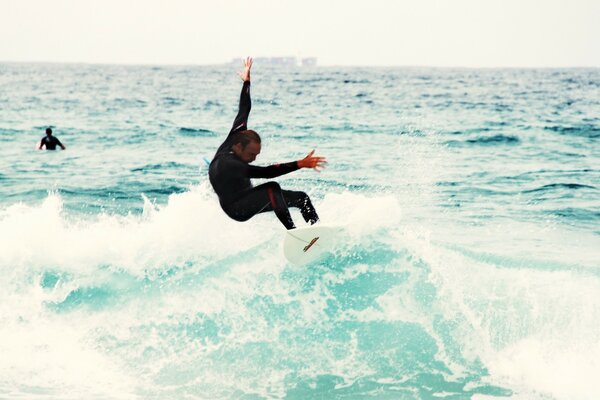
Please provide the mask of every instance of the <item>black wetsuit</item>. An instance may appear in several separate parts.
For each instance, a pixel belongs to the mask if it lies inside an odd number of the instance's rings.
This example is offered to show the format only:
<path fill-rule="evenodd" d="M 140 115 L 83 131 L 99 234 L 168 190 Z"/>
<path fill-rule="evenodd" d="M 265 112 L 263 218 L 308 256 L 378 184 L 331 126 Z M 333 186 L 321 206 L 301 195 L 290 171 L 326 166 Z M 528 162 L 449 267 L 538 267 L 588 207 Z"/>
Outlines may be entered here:
<path fill-rule="evenodd" d="M 55 137 L 50 135 L 50 136 L 47 135 L 41 139 L 41 143 L 40 147 L 44 146 L 45 145 L 46 150 L 56 150 L 56 146 L 59 145 L 57 146 L 63 147 L 62 143 L 60 142 L 58 138 Z"/>
<path fill-rule="evenodd" d="M 239 105 L 239 111 L 232 128 L 227 137 L 218 149 L 209 167 L 209 176 L 211 184 L 219 197 L 220 205 L 227 215 L 236 221 L 245 221 L 257 214 L 272 210 L 287 229 L 293 229 L 295 226 L 289 212 L 288 207 L 295 207 L 299 208 L 304 219 L 312 224 L 318 221 L 318 216 L 308 196 L 305 192 L 282 190 L 277 182 L 268 182 L 253 188 L 250 178 L 272 178 L 286 174 L 299 169 L 297 161 L 263 167 L 249 165 L 238 158 L 231 150 L 233 134 L 247 129 L 247 122 L 251 107 L 250 90 L 250 82 L 245 81 L 243 85 Z"/>

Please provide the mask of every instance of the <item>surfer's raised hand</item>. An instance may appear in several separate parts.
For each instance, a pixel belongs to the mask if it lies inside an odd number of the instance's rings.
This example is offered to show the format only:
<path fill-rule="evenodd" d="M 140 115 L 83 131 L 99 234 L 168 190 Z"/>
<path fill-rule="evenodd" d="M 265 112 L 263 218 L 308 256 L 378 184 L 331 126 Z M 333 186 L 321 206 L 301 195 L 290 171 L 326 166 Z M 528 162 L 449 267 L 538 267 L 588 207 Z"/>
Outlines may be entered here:
<path fill-rule="evenodd" d="M 250 72 L 252 64 L 253 61 L 251 57 L 247 57 L 244 61 L 244 70 L 238 74 L 240 75 L 240 76 L 243 81 L 248 82 L 250 81 Z"/>
<path fill-rule="evenodd" d="M 313 155 L 315 151 L 314 148 L 306 157 L 301 160 L 297 161 L 299 168 L 312 168 L 318 172 L 326 166 L 327 162 L 326 157 L 315 156 Z"/>

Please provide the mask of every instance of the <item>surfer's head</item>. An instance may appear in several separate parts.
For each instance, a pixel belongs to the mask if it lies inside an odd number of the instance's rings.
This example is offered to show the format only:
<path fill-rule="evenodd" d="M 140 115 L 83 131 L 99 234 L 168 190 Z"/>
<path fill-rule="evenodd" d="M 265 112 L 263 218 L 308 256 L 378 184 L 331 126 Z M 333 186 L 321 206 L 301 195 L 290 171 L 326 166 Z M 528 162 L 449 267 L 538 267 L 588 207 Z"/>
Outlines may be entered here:
<path fill-rule="evenodd" d="M 241 160 L 246 163 L 254 161 L 261 150 L 261 138 L 254 130 L 244 130 L 234 134 L 231 148 L 234 154 Z"/>
<path fill-rule="evenodd" d="M 46 129 L 45 131 L 48 136 L 52 135 L 52 129 L 50 128 L 46 128 Z"/>

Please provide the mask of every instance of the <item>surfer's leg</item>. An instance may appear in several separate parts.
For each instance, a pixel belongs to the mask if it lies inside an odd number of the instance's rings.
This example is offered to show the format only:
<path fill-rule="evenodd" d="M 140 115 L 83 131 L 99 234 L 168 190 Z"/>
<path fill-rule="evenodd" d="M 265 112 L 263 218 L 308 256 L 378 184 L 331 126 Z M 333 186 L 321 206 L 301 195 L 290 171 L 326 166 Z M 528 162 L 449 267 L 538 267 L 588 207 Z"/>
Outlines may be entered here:
<path fill-rule="evenodd" d="M 309 197 L 305 192 L 299 191 L 295 191 L 283 190 L 282 192 L 285 199 L 288 207 L 295 207 L 299 208 L 302 215 L 305 221 L 311 224 L 315 224 L 319 219 L 315 209 Z"/>
<path fill-rule="evenodd" d="M 268 182 L 251 189 L 241 198 L 234 203 L 228 206 L 225 211 L 232 218 L 239 221 L 246 221 L 255 215 L 263 212 L 274 211 L 276 215 L 283 225 L 288 229 L 294 229 L 295 226 L 290 214 L 279 184 L 275 182 Z"/>

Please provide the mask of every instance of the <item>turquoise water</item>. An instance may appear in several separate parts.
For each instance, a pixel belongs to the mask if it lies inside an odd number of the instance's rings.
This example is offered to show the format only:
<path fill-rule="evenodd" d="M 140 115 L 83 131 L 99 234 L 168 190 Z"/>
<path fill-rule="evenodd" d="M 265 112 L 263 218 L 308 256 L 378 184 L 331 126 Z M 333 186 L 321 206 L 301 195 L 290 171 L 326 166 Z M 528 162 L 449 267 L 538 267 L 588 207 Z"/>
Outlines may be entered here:
<path fill-rule="evenodd" d="M 250 124 L 264 139 L 257 165 L 300 159 L 313 148 L 329 159 L 329 167 L 320 173 L 303 170 L 278 179 L 282 186 L 309 192 L 324 223 L 344 227 L 335 251 L 320 261 L 300 268 L 288 264 L 281 253 L 283 229 L 274 215 L 265 214 L 240 224 L 224 216 L 208 183 L 206 163 L 232 124 L 241 85 L 232 66 L 196 67 L 0 64 L 0 387 L 0 397 L 10 399 L 108 399 L 594 399 L 599 397 L 600 349 L 600 69 L 521 70 L 517 69 L 337 68 L 277 69 L 254 65 Z M 68 149 L 54 152 L 34 150 L 48 125 Z"/>

